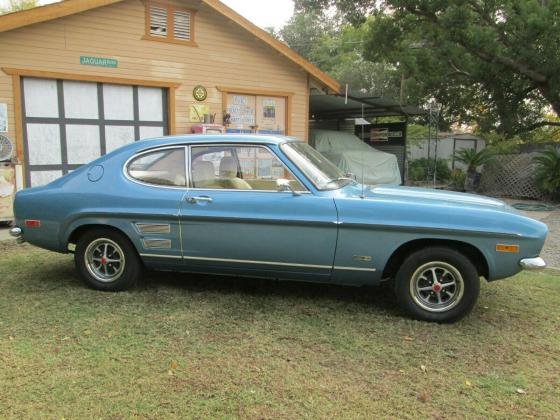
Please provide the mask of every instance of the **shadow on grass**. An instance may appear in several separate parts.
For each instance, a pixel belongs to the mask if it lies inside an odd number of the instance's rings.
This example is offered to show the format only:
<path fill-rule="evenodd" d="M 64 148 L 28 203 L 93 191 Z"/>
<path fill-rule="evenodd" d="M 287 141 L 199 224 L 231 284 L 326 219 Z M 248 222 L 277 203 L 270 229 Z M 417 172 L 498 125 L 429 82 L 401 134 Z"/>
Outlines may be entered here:
<path fill-rule="evenodd" d="M 313 305 L 322 306 L 340 303 L 347 305 L 357 305 L 370 311 L 403 315 L 397 307 L 395 297 L 389 285 L 384 284 L 377 287 L 355 287 L 318 283 L 251 278 L 236 276 L 223 276 L 146 270 L 143 280 L 130 293 L 148 295 L 165 290 L 177 295 L 207 293 L 210 299 L 212 294 L 227 296 L 239 295 L 248 297 L 255 297 L 304 300 Z M 53 259 L 42 256 L 27 264 L 14 263 L 20 279 L 17 281 L 19 290 L 32 292 L 61 289 L 76 291 L 87 288 L 76 272 L 71 256 L 58 256 Z M 236 301 L 232 297 L 232 303 Z"/>
<path fill-rule="evenodd" d="M 173 272 L 167 272 L 147 271 L 142 284 L 137 288 L 148 291 L 162 287 L 195 293 L 202 293 L 209 292 L 230 295 L 238 294 L 255 297 L 298 298 L 316 302 L 327 301 L 334 301 L 377 308 L 384 311 L 389 311 L 397 313 L 395 298 L 389 286 L 385 284 L 375 287 L 357 287 L 343 286 L 321 283 L 303 282 L 284 280 L 275 280 L 234 276 L 222 276 Z"/>

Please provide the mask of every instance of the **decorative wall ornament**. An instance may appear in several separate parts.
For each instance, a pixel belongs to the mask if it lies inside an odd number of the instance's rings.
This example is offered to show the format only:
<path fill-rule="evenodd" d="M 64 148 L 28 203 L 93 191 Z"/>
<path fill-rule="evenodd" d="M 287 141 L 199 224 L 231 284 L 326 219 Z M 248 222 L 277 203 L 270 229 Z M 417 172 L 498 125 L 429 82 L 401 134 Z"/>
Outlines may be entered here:
<path fill-rule="evenodd" d="M 194 87 L 193 92 L 193 97 L 198 101 L 202 101 L 206 100 L 207 96 L 207 90 L 204 86 L 200 85 L 198 85 Z"/>

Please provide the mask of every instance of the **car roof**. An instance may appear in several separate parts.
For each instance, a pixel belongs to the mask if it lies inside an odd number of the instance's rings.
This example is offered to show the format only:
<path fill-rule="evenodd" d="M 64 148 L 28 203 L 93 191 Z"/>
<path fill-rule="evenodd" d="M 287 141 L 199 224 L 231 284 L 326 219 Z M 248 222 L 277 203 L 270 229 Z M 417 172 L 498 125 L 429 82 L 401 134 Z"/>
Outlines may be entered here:
<path fill-rule="evenodd" d="M 130 146 L 136 150 L 143 150 L 155 147 L 205 143 L 210 144 L 215 143 L 217 144 L 222 143 L 255 144 L 260 144 L 277 145 L 288 142 L 300 141 L 294 137 L 275 135 L 234 134 L 205 135 L 199 134 L 193 134 L 191 135 L 175 135 L 143 140 L 135 142 Z"/>

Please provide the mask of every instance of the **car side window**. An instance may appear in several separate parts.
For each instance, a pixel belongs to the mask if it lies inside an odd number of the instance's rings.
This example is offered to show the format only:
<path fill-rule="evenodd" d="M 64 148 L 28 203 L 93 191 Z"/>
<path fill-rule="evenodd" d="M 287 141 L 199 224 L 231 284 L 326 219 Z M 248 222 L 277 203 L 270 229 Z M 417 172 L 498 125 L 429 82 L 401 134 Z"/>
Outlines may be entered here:
<path fill-rule="evenodd" d="M 143 154 L 132 160 L 128 165 L 127 170 L 130 177 L 142 182 L 155 185 L 167 186 L 186 187 L 185 168 L 185 150 L 183 146 L 178 148 L 158 150 Z"/>
<path fill-rule="evenodd" d="M 289 180 L 294 191 L 306 191 L 305 187 L 299 182 L 277 157 L 268 148 L 256 146 L 196 146 L 191 148 L 191 163 L 192 183 L 194 188 L 225 189 L 277 191 L 276 180 L 285 179 Z"/>

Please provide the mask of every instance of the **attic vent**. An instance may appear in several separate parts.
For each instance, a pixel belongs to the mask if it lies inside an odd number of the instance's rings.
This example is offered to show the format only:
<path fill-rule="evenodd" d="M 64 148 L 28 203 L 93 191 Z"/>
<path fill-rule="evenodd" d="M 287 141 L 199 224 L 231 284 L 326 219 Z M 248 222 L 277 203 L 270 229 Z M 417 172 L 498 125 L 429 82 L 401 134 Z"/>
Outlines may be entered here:
<path fill-rule="evenodd" d="M 181 40 L 191 40 L 191 13 L 187 11 L 174 11 L 173 15 L 174 21 L 174 38 Z"/>
<path fill-rule="evenodd" d="M 151 0 L 146 0 L 146 32 L 143 38 L 149 40 L 194 46 L 198 46 L 195 42 L 195 22 L 196 10 L 183 8 L 174 5 L 162 3 L 152 3 Z"/>
<path fill-rule="evenodd" d="M 150 35 L 154 36 L 163 37 L 167 37 L 167 9 L 153 5 L 151 5 L 149 11 L 150 9 Z"/>

